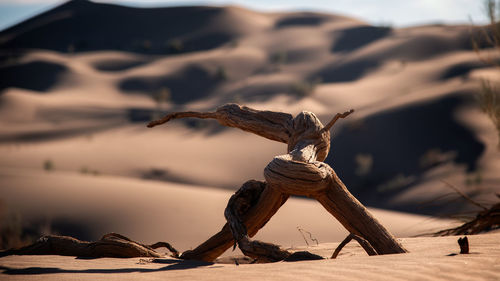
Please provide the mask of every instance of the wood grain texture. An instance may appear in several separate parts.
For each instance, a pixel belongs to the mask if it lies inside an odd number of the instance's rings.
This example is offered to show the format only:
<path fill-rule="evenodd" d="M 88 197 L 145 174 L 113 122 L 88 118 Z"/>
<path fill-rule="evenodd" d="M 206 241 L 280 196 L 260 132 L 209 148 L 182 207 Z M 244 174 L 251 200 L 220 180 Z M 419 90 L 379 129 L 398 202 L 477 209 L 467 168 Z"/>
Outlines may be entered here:
<path fill-rule="evenodd" d="M 110 233 L 103 236 L 100 240 L 92 242 L 78 240 L 72 237 L 65 236 L 51 235 L 43 236 L 33 244 L 20 249 L 10 250 L 1 253 L 4 255 L 57 255 L 100 258 L 103 257 L 125 258 L 140 257 L 162 257 L 163 255 L 155 251 L 156 248 L 164 247 L 170 250 L 173 257 L 178 257 L 179 252 L 167 242 L 158 242 L 152 245 L 145 245 L 134 241 L 122 235 L 115 233 Z"/>

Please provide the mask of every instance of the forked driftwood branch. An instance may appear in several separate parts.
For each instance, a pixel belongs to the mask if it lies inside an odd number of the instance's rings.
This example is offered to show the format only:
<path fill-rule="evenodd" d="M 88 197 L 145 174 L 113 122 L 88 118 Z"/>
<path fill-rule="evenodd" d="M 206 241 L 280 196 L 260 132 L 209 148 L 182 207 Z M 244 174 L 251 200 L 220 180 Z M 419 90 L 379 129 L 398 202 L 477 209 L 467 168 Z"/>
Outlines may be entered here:
<path fill-rule="evenodd" d="M 341 242 L 335 250 L 331 257 L 331 259 L 335 259 L 343 248 L 344 247 L 353 239 L 355 239 L 362 247 L 367 253 L 370 256 L 377 255 L 377 253 L 370 243 L 363 238 L 357 235 L 351 233 Z"/>
<path fill-rule="evenodd" d="M 182 253 L 181 258 L 212 261 L 229 248 L 238 246 L 244 254 L 260 261 L 277 261 L 289 258 L 292 254 L 273 244 L 250 240 L 270 219 L 291 195 L 307 196 L 318 200 L 351 234 L 364 238 L 378 254 L 386 254 L 405 253 L 406 251 L 402 246 L 368 211 L 347 189 L 331 167 L 324 162 L 330 150 L 330 130 L 338 119 L 347 117 L 353 110 L 338 114 L 324 127 L 314 113 L 303 111 L 295 117 L 286 113 L 257 110 L 235 104 L 228 104 L 218 108 L 215 112 L 181 112 L 171 113 L 159 120 L 149 123 L 147 127 L 153 127 L 178 118 L 191 117 L 216 119 L 222 125 L 241 129 L 269 139 L 288 144 L 287 154 L 276 156 L 264 170 L 265 182 L 252 180 L 245 183 L 231 198 L 225 211 L 227 223 L 220 231 L 196 248 Z"/>
<path fill-rule="evenodd" d="M 165 247 L 171 252 L 173 257 L 179 258 L 179 252 L 167 242 L 158 242 L 151 245 L 147 245 L 136 242 L 122 235 L 115 233 L 110 233 L 105 235 L 99 240 L 94 242 L 82 241 L 71 237 L 52 235 L 42 237 L 33 244 L 19 249 L 13 249 L 0 253 L 0 256 L 11 255 L 61 255 L 70 256 L 93 257 L 97 258 L 104 257 L 131 258 L 132 257 L 162 257 L 162 254 L 158 253 L 155 249 Z"/>
<path fill-rule="evenodd" d="M 68 254 L 78 256 L 106 256 L 123 257 L 160 255 L 152 248 L 165 245 L 177 258 L 194 260 L 213 261 L 229 248 L 238 246 L 244 254 L 260 262 L 271 262 L 285 260 L 290 261 L 323 258 L 305 251 L 293 253 L 282 249 L 276 245 L 251 239 L 272 217 L 291 195 L 307 196 L 317 200 L 352 234 L 348 237 L 356 239 L 371 254 L 393 254 L 407 252 L 402 246 L 368 211 L 347 189 L 331 167 L 324 162 L 330 150 L 330 130 L 337 120 L 349 116 L 354 110 L 338 114 L 324 127 L 314 113 L 304 111 L 294 117 L 286 113 L 257 110 L 235 104 L 227 104 L 220 107 L 214 112 L 179 112 L 171 113 L 159 120 L 149 123 L 148 128 L 160 125 L 174 119 L 190 117 L 215 119 L 222 125 L 241 129 L 269 139 L 287 144 L 287 154 L 276 156 L 264 169 L 265 182 L 252 180 L 245 182 L 241 187 L 230 199 L 224 213 L 227 222 L 220 231 L 194 249 L 179 253 L 167 243 L 159 243 L 147 246 L 116 234 L 110 234 L 95 242 L 85 242 L 68 237 L 52 236 L 25 248 L 25 253 L 52 254 Z"/>

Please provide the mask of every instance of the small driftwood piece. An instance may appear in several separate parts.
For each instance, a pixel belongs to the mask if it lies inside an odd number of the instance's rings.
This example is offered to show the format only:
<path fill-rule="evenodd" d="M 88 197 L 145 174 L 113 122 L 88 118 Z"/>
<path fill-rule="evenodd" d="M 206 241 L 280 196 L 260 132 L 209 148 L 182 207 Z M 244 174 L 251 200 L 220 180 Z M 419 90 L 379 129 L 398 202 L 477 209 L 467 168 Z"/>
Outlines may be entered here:
<path fill-rule="evenodd" d="M 160 257 L 164 256 L 153 249 L 164 247 L 171 252 L 173 257 L 179 257 L 179 252 L 167 242 L 160 242 L 150 245 L 145 245 L 134 241 L 122 235 L 115 233 L 110 233 L 105 235 L 99 240 L 94 242 L 82 241 L 71 237 L 65 236 L 50 235 L 41 237 L 34 244 L 18 249 L 13 249 L 0 253 L 1 256 L 10 255 L 61 255 L 68 256 L 91 257 L 97 258 L 106 257 L 124 258 L 141 257 Z"/>
<path fill-rule="evenodd" d="M 258 230 L 263 227 L 291 195 L 308 196 L 317 200 L 351 233 L 357 237 L 363 237 L 377 254 L 386 254 L 405 253 L 406 251 L 402 246 L 368 211 L 347 189 L 331 167 L 324 162 L 330 150 L 330 130 L 338 119 L 347 117 L 353 110 L 337 115 L 324 127 L 315 114 L 305 111 L 294 117 L 286 113 L 257 110 L 235 104 L 228 104 L 218 108 L 215 112 L 177 112 L 168 114 L 163 118 L 149 123 L 147 127 L 153 127 L 175 119 L 189 117 L 216 119 L 222 125 L 241 129 L 269 139 L 287 144 L 287 154 L 276 156 L 264 170 L 265 182 L 247 181 L 231 198 L 225 211 L 226 223 L 220 231 L 194 249 L 182 253 L 181 258 L 212 261 L 232 246 L 238 246 L 244 254 L 262 262 L 284 260 L 293 255 L 273 244 L 250 240 Z"/>
<path fill-rule="evenodd" d="M 467 236 L 462 237 L 464 238 L 459 238 L 458 241 L 458 243 L 460 247 L 460 254 L 469 254 L 469 245 Z"/>
<path fill-rule="evenodd" d="M 377 255 L 377 253 L 374 248 L 370 245 L 370 243 L 363 238 L 357 235 L 351 233 L 341 242 L 335 250 L 331 257 L 331 259 L 335 259 L 343 248 L 345 246 L 353 239 L 355 239 L 362 247 L 367 253 L 370 256 Z"/>

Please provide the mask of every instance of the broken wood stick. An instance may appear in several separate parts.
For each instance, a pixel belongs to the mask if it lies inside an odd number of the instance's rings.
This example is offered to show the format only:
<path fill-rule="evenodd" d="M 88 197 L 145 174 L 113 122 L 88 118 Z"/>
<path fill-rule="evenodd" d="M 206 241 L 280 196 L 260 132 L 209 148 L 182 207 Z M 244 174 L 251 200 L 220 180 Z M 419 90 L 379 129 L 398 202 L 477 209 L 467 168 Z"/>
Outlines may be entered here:
<path fill-rule="evenodd" d="M 346 245 L 353 239 L 355 239 L 362 247 L 369 256 L 377 255 L 377 253 L 374 248 L 370 245 L 370 243 L 363 238 L 359 236 L 352 233 L 350 233 L 338 246 L 335 250 L 331 257 L 331 259 L 335 259 L 343 248 Z"/>
<path fill-rule="evenodd" d="M 460 249 L 460 254 L 469 254 L 469 245 L 467 236 L 462 237 L 464 238 L 460 238 L 459 237 L 458 242 Z"/>
<path fill-rule="evenodd" d="M 18 249 L 13 249 L 0 253 L 0 256 L 11 255 L 57 255 L 100 258 L 101 257 L 128 258 L 135 257 L 162 257 L 163 255 L 154 250 L 161 247 L 165 247 L 172 252 L 172 257 L 179 257 L 179 252 L 167 242 L 159 242 L 152 245 L 147 245 L 136 242 L 122 235 L 115 233 L 110 233 L 103 236 L 100 240 L 92 242 L 78 240 L 72 237 L 65 236 L 51 235 L 44 236 L 39 239 L 34 244 Z"/>

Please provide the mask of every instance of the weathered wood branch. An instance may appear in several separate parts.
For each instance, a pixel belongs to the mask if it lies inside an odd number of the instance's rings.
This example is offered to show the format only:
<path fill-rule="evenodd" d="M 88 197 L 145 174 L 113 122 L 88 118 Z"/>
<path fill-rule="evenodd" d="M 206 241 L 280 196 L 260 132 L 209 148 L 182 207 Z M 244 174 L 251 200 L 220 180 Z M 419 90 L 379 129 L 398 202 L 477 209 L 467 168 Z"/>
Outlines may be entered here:
<path fill-rule="evenodd" d="M 368 241 L 378 254 L 390 254 L 407 252 L 402 246 L 368 211 L 348 190 L 330 166 L 322 162 L 327 157 L 330 147 L 330 129 L 338 119 L 347 117 L 353 110 L 337 114 L 325 127 L 313 113 L 304 111 L 293 118 L 288 114 L 256 110 L 231 104 L 220 107 L 215 113 L 210 113 L 210 118 L 215 118 L 223 125 L 237 128 L 288 144 L 288 153 L 274 158 L 263 171 L 266 181 L 264 189 L 243 186 L 231 199 L 225 212 L 225 216 L 228 222 L 221 231 L 195 249 L 185 253 L 180 257 L 207 260 L 212 260 L 233 244 L 233 248 L 237 244 L 244 253 L 254 258 L 272 261 L 284 258 L 289 254 L 271 244 L 249 240 L 271 217 L 290 195 L 301 195 L 315 198 L 354 235 L 362 237 Z M 170 120 L 168 115 L 161 120 Z M 262 189 L 260 196 L 255 200 Z"/>
<path fill-rule="evenodd" d="M 344 247 L 353 239 L 355 239 L 362 247 L 369 256 L 377 255 L 377 253 L 374 248 L 370 245 L 370 243 L 363 238 L 357 235 L 351 233 L 341 242 L 335 250 L 331 257 L 331 259 L 335 259 L 343 248 Z"/>
<path fill-rule="evenodd" d="M 178 251 L 166 242 L 159 242 L 152 245 L 145 245 L 134 241 L 122 235 L 115 233 L 110 233 L 105 235 L 99 240 L 94 242 L 82 241 L 71 237 L 65 236 L 50 235 L 42 237 L 32 245 L 18 249 L 11 249 L 0 254 L 3 255 L 60 255 L 86 257 L 94 257 L 98 258 L 103 257 L 128 258 L 135 257 L 160 257 L 163 255 L 153 250 L 157 248 L 165 247 L 172 252 L 172 257 L 178 257 Z"/>
<path fill-rule="evenodd" d="M 256 190 L 261 189 L 263 190 L 255 204 L 246 208 L 244 214 L 239 214 L 243 219 L 243 223 L 246 227 L 248 236 L 253 237 L 271 218 L 277 211 L 287 200 L 290 196 L 270 188 L 265 182 L 252 180 L 245 183 L 240 189 L 251 189 Z M 226 223 L 220 231 L 194 249 L 182 253 L 181 258 L 208 261 L 213 261 L 228 249 L 234 245 L 235 241 L 229 223 Z"/>
<path fill-rule="evenodd" d="M 160 119 L 151 122 L 146 126 L 151 128 L 168 122 L 175 119 L 191 117 L 206 119 L 216 119 L 221 125 L 238 128 L 272 140 L 287 143 L 289 138 L 293 119 L 292 115 L 286 113 L 267 111 L 262 111 L 253 109 L 235 104 L 227 104 L 220 107 L 214 112 L 194 112 L 192 111 L 171 113 Z"/>
<path fill-rule="evenodd" d="M 248 236 L 248 232 L 244 222 L 244 218 L 252 206 L 256 205 L 262 194 L 266 185 L 255 181 L 250 181 L 245 184 L 231 197 L 225 210 L 224 214 L 229 225 L 233 236 L 234 242 L 233 251 L 237 245 L 245 255 L 254 259 L 259 262 L 274 262 L 288 259 L 293 253 L 282 249 L 278 246 L 273 244 L 260 241 L 251 240 Z M 318 256 L 310 253 L 302 253 L 303 257 L 307 256 L 310 257 L 322 258 Z M 298 259 L 297 255 L 291 259 Z"/>
<path fill-rule="evenodd" d="M 343 113 L 337 113 L 334 117 L 322 130 L 323 131 L 329 131 L 338 120 L 338 119 L 345 118 L 349 115 L 355 111 L 352 109 Z"/>
<path fill-rule="evenodd" d="M 352 234 L 351 238 L 357 239 L 368 253 L 391 254 L 407 252 L 402 246 L 369 212 L 348 190 L 330 166 L 323 162 L 329 153 L 330 145 L 330 129 L 338 119 L 347 117 L 353 110 L 338 114 L 324 127 L 314 113 L 303 111 L 294 118 L 290 114 L 270 111 L 261 111 L 234 104 L 228 104 L 218 108 L 215 112 L 195 112 L 191 111 L 170 113 L 163 118 L 149 123 L 147 127 L 153 127 L 175 119 L 188 117 L 216 119 L 222 125 L 241 129 L 269 139 L 288 144 L 287 154 L 277 156 L 263 169 L 266 182 L 248 181 L 232 196 L 225 211 L 226 223 L 220 231 L 194 249 L 180 254 L 168 243 L 159 243 L 149 246 L 137 243 L 117 234 L 106 235 L 101 240 L 94 242 L 86 242 L 67 237 L 50 237 L 42 244 L 34 244 L 31 252 L 92 256 L 156 256 L 155 247 L 166 246 L 176 258 L 212 261 L 229 248 L 237 244 L 244 254 L 263 262 L 270 262 L 283 260 L 318 259 L 322 257 L 306 252 L 290 253 L 276 245 L 251 239 L 271 218 L 291 195 L 302 195 L 315 198 Z M 58 248 L 55 253 L 55 244 Z"/>

